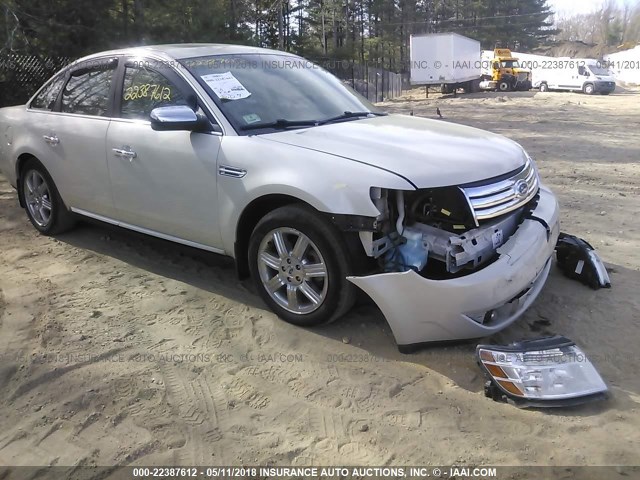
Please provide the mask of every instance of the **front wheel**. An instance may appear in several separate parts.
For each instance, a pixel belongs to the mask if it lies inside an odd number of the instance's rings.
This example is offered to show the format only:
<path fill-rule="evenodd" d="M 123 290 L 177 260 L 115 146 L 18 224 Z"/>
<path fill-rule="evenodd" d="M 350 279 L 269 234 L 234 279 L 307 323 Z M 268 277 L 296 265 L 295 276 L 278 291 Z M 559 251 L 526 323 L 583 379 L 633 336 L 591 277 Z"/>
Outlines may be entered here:
<path fill-rule="evenodd" d="M 540 92 L 548 92 L 549 90 L 549 88 L 547 84 L 545 83 L 541 83 L 539 88 L 540 90 Z"/>
<path fill-rule="evenodd" d="M 337 229 L 328 220 L 311 209 L 300 205 L 291 205 L 276 209 L 261 219 L 253 231 L 249 246 L 249 263 L 253 280 L 262 298 L 277 315 L 289 323 L 304 326 L 311 326 L 335 320 L 348 311 L 355 301 L 355 287 L 345 278 L 352 273 L 345 240 Z"/>
<path fill-rule="evenodd" d="M 588 95 L 592 95 L 595 91 L 594 85 L 589 83 L 583 87 L 583 92 Z"/>

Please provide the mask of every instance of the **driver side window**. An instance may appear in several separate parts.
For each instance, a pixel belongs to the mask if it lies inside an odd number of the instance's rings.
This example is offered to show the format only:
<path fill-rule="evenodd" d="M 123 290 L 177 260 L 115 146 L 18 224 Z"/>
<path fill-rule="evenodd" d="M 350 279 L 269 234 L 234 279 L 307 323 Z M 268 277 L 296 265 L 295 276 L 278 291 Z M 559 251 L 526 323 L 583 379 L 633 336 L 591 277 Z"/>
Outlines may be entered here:
<path fill-rule="evenodd" d="M 162 74 L 144 67 L 126 66 L 125 70 L 121 104 L 121 118 L 149 120 L 150 114 L 154 108 L 166 106 L 188 105 L 188 103 L 180 90 Z"/>

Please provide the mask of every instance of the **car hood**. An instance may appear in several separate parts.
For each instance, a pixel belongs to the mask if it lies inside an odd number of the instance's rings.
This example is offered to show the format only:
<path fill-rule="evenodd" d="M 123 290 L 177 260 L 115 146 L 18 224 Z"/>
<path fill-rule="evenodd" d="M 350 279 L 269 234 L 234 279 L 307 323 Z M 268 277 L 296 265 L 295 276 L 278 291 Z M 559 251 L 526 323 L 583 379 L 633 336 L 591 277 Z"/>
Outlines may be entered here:
<path fill-rule="evenodd" d="M 464 184 L 499 176 L 523 166 L 526 160 L 526 154 L 520 145 L 502 136 L 478 129 L 442 121 L 403 115 L 384 116 L 343 122 L 310 128 L 260 135 L 263 139 L 330 154 L 392 172 L 406 179 L 417 188 L 422 188 Z"/>

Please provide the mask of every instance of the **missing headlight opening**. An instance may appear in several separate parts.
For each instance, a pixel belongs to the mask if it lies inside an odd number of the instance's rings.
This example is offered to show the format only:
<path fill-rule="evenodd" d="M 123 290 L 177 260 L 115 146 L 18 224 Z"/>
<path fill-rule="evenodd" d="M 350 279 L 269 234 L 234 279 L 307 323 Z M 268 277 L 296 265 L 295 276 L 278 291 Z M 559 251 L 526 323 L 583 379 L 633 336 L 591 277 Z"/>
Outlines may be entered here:
<path fill-rule="evenodd" d="M 454 186 L 424 189 L 413 191 L 394 191 L 372 188 L 371 199 L 381 213 L 377 219 L 380 231 L 360 233 L 367 254 L 378 260 L 380 270 L 386 272 L 399 272 L 413 270 L 427 278 L 439 279 L 459 276 L 474 272 L 498 258 L 497 250 L 515 233 L 519 225 L 537 203 L 537 179 L 535 179 L 535 191 L 518 203 L 511 202 L 504 212 L 494 207 L 495 215 L 479 221 L 462 187 Z M 502 199 L 513 200 L 503 195 L 499 200 L 491 199 L 492 206 L 499 206 Z"/>

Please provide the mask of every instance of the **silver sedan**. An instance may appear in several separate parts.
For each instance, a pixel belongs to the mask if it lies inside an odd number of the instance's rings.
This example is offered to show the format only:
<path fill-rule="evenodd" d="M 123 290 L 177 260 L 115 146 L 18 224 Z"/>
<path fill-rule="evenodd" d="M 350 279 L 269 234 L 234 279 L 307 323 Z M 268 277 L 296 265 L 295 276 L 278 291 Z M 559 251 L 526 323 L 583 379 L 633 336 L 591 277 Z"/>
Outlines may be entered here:
<path fill-rule="evenodd" d="M 517 319 L 538 295 L 547 277 L 559 229 L 557 203 L 552 193 L 540 183 L 535 163 L 519 145 L 503 137 L 468 127 L 403 115 L 387 115 L 323 69 L 302 58 L 277 51 L 226 45 L 171 45 L 104 52 L 78 60 L 52 77 L 26 105 L 0 109 L 0 167 L 18 191 L 19 199 L 35 229 L 50 236 L 70 229 L 78 218 L 87 217 L 235 258 L 239 276 L 251 276 L 261 297 L 284 321 L 307 326 L 335 320 L 352 308 L 359 287 L 382 309 L 400 347 L 431 341 L 481 337 L 502 329 Z"/>

